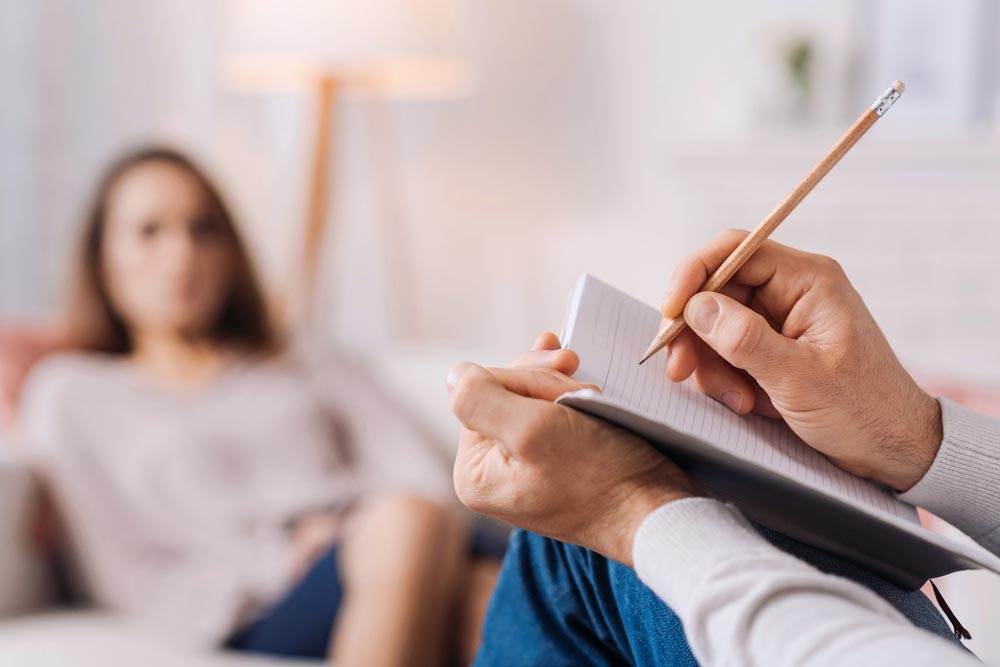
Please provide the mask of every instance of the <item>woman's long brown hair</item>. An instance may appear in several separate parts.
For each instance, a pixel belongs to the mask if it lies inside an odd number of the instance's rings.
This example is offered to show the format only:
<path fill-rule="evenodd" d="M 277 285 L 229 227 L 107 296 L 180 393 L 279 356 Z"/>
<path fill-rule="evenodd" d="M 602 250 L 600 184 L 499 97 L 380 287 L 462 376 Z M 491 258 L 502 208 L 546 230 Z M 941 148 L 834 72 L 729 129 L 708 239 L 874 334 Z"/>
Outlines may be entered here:
<path fill-rule="evenodd" d="M 113 187 L 124 174 L 136 166 L 152 162 L 167 163 L 183 170 L 195 178 L 202 190 L 204 214 L 210 217 L 231 247 L 233 259 L 230 291 L 220 308 L 210 334 L 214 342 L 237 345 L 249 352 L 272 352 L 278 347 L 279 341 L 252 263 L 229 210 L 220 193 L 203 171 L 190 158 L 173 149 L 155 146 L 142 148 L 122 156 L 110 166 L 99 181 L 86 218 L 77 253 L 77 266 L 69 294 L 66 325 L 71 348 L 121 355 L 133 352 L 133 341 L 128 326 L 111 301 L 102 264 L 102 256 L 109 196 Z"/>

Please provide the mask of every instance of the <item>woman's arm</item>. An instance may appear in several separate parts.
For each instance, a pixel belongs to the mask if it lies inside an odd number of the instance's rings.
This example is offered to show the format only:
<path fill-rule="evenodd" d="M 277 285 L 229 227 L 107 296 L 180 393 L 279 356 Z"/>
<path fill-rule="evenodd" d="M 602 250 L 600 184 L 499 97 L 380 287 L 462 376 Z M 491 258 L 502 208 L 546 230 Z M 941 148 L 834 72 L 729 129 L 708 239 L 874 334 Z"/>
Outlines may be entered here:
<path fill-rule="evenodd" d="M 897 664 L 916 665 L 980 665 L 975 658 L 927 631 L 917 628 L 879 596 L 849 580 L 822 573 L 765 541 L 734 508 L 705 497 L 670 502 L 649 515 L 637 531 L 633 545 L 634 566 L 639 577 L 680 616 L 693 653 L 703 665 L 814 666 L 818 667 Z"/>
<path fill-rule="evenodd" d="M 436 449 L 429 435 L 411 415 L 381 387 L 360 361 L 309 336 L 302 336 L 297 345 L 297 352 L 309 368 L 309 377 L 320 400 L 341 423 L 348 456 L 364 485 L 372 490 L 404 491 L 436 500 L 451 500 L 453 493 L 447 462 Z"/>

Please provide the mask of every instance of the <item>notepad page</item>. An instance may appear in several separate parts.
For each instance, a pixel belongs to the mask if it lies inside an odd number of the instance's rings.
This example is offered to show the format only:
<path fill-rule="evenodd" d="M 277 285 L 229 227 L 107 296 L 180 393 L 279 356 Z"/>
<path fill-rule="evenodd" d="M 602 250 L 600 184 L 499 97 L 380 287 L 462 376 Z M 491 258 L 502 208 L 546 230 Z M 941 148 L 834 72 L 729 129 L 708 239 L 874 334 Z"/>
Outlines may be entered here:
<path fill-rule="evenodd" d="M 568 312 L 562 343 L 579 354 L 581 362 L 576 378 L 598 385 L 607 397 L 619 400 L 642 414 L 689 433 L 780 474 L 840 497 L 848 498 L 909 521 L 918 522 L 915 510 L 897 499 L 891 491 L 839 469 L 824 456 L 801 441 L 783 422 L 754 415 L 740 416 L 698 391 L 691 380 L 675 384 L 666 377 L 665 354 L 657 354 L 641 366 L 637 364 L 658 329 L 661 319 L 657 310 L 613 288 L 589 275 L 584 275 L 578 283 Z"/>

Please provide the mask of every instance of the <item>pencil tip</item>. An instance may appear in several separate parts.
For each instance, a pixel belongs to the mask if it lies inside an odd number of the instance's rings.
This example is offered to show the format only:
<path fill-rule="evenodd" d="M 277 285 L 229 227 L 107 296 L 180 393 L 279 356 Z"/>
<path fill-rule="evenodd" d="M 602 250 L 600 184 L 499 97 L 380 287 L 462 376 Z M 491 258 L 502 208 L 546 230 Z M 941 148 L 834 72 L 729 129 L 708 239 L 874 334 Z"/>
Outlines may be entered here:
<path fill-rule="evenodd" d="M 638 366 L 639 364 L 640 366 L 646 361 L 645 357 L 638 362 Z"/>

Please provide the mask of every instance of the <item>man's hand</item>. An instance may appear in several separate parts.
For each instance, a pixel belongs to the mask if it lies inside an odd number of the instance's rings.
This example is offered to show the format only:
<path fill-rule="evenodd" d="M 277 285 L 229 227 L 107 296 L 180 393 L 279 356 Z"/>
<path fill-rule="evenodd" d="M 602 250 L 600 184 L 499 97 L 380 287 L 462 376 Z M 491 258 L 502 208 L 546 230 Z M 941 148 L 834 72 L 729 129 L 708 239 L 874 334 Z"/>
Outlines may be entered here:
<path fill-rule="evenodd" d="M 867 308 L 836 261 L 767 241 L 719 293 L 695 294 L 707 278 L 748 234 L 742 230 L 729 230 L 684 260 L 676 271 L 661 310 L 665 318 L 684 317 L 689 326 L 668 348 L 668 376 L 678 382 L 693 374 L 700 388 L 738 413 L 754 412 L 783 419 L 802 439 L 844 469 L 903 491 L 920 480 L 934 459 L 942 437 L 940 405 L 920 389 L 898 361 Z"/>
<path fill-rule="evenodd" d="M 463 425 L 454 472 L 455 487 L 461 501 L 474 510 L 559 540 L 580 545 L 631 566 L 633 536 L 644 518 L 656 508 L 670 501 L 702 494 L 695 483 L 645 441 L 611 425 L 551 402 L 562 393 L 588 387 L 567 376 L 579 365 L 575 353 L 561 349 L 554 334 L 542 334 L 533 349 L 518 359 L 513 367 L 488 369 L 467 363 L 456 365 L 448 379 L 452 408 Z"/>

